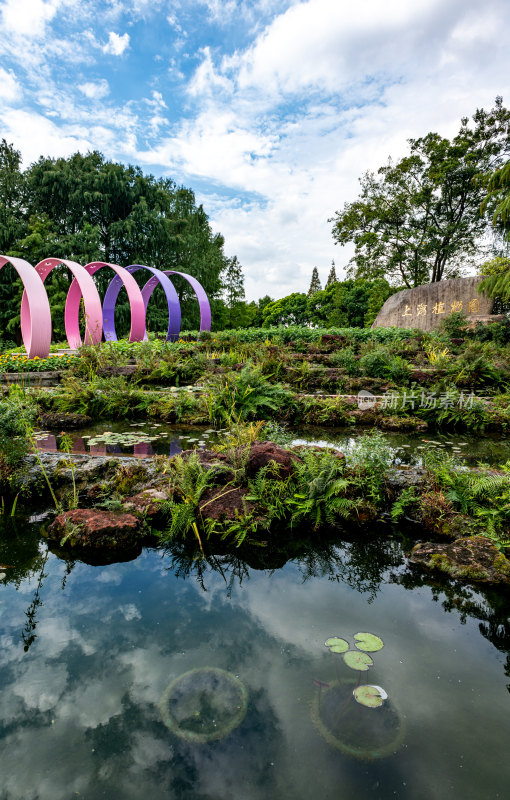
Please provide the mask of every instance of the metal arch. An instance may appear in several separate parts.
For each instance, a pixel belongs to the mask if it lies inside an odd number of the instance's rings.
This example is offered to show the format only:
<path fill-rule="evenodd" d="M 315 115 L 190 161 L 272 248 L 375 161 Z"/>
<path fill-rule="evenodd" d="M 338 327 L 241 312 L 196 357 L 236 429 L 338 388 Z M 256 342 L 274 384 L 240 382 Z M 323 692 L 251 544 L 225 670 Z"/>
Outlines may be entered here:
<path fill-rule="evenodd" d="M 23 297 L 25 301 L 21 308 L 21 331 L 24 345 L 29 358 L 45 358 L 49 355 L 51 342 L 51 313 L 48 298 L 41 278 L 31 264 L 23 259 L 0 255 L 0 269 L 7 263 L 11 264 L 18 274 L 24 286 L 24 292 Z"/>
<path fill-rule="evenodd" d="M 133 277 L 125 268 L 106 262 L 91 262 L 83 267 L 91 276 L 104 267 L 109 267 L 115 272 L 127 291 L 131 313 L 131 323 L 129 341 L 133 342 L 143 340 L 145 333 L 145 307 L 139 286 Z M 66 314 L 69 314 L 70 318 L 78 320 L 79 306 L 81 295 L 80 287 L 74 279 L 69 290 L 66 302 Z M 114 319 L 115 304 L 109 318 L 105 312 L 105 304 L 102 310 L 102 324 L 105 341 L 117 341 Z"/>
<path fill-rule="evenodd" d="M 93 280 L 84 267 L 74 261 L 56 258 L 49 258 L 43 260 L 36 265 L 35 269 L 43 282 L 51 271 L 57 266 L 62 265 L 66 266 L 74 276 L 84 300 L 86 321 L 85 344 L 100 344 L 102 337 L 102 310 L 100 298 Z M 78 314 L 70 313 L 66 302 L 65 317 L 65 328 L 70 349 L 77 349 L 82 345 L 82 341 L 79 326 Z M 22 300 L 21 311 L 22 315 L 27 302 L 25 291 Z"/>
<path fill-rule="evenodd" d="M 165 274 L 160 270 L 144 265 L 131 265 L 125 268 L 131 274 L 143 269 L 147 270 L 154 275 L 145 286 L 149 283 L 153 282 L 153 286 L 146 297 L 142 291 L 145 312 L 146 311 L 149 299 L 157 283 L 161 285 L 165 293 L 169 314 L 169 320 L 166 341 L 173 341 L 177 339 L 180 331 L 181 313 L 179 299 L 174 286 Z M 105 317 L 108 315 L 113 322 L 116 302 L 121 286 L 120 278 L 117 276 L 111 282 L 106 291 L 103 303 L 103 312 Z M 144 334 L 142 338 L 147 339 L 147 333 L 144 329 Z M 115 336 L 115 330 L 113 326 L 113 333 Z"/>
<path fill-rule="evenodd" d="M 168 276 L 173 275 L 178 275 L 185 279 L 191 286 L 197 298 L 199 304 L 200 316 L 200 331 L 211 331 L 211 313 L 210 304 L 206 293 L 199 281 L 195 278 L 187 274 L 172 270 L 168 271 L 165 270 L 163 274 Z M 153 278 L 146 283 L 142 289 L 142 295 L 144 298 L 146 307 L 151 294 L 155 287 L 151 285 Z"/>

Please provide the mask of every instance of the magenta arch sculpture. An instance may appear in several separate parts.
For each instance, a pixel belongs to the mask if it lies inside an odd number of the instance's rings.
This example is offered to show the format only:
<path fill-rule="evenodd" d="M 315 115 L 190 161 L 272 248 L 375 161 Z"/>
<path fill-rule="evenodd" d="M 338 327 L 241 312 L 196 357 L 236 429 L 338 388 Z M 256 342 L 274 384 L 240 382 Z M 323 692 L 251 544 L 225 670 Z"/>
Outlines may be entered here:
<path fill-rule="evenodd" d="M 21 309 L 21 331 L 24 345 L 29 358 L 46 358 L 50 350 L 51 338 L 51 316 L 48 298 L 41 278 L 30 263 L 20 258 L 11 257 L 0 255 L 0 269 L 7 263 L 11 264 L 18 274 L 24 286 L 24 296 L 25 302 Z"/>
<path fill-rule="evenodd" d="M 74 261 L 56 258 L 43 259 L 35 268 L 23 259 L 0 255 L 0 269 L 8 262 L 14 267 L 22 281 L 24 289 L 21 306 L 21 328 L 23 340 L 29 358 L 46 358 L 50 352 L 51 338 L 51 311 L 44 283 L 45 279 L 56 266 L 63 265 L 71 271 L 73 278 L 66 300 L 65 311 L 65 327 L 70 349 L 78 349 L 82 343 L 79 321 L 80 302 L 83 297 L 86 319 L 85 344 L 100 343 L 104 331 L 105 340 L 117 341 L 114 320 L 116 302 L 122 285 L 126 288 L 131 311 L 130 341 L 140 341 L 147 338 L 146 325 L 146 310 L 155 287 L 159 283 L 164 290 L 168 306 L 169 320 L 166 341 L 177 340 L 180 332 L 181 312 L 178 294 L 168 276 L 176 274 L 184 278 L 191 285 L 199 303 L 200 313 L 200 331 L 211 329 L 211 311 L 207 296 L 199 281 L 187 274 L 175 271 L 163 271 L 143 265 L 134 265 L 124 268 L 105 262 L 91 262 L 84 267 Z M 93 278 L 95 272 L 105 267 L 111 268 L 116 274 L 107 289 L 102 306 Z M 153 274 L 141 290 L 132 274 L 143 269 Z"/>
<path fill-rule="evenodd" d="M 105 262 L 92 262 L 83 267 L 91 276 L 104 267 L 108 267 L 116 273 L 121 283 L 126 289 L 131 311 L 131 324 L 129 338 L 130 342 L 143 340 L 145 333 L 145 315 L 146 307 L 138 284 L 129 272 L 124 268 Z M 80 299 L 82 295 L 76 279 L 71 283 L 66 302 L 66 312 L 74 319 L 78 320 Z M 110 310 L 103 302 L 102 317 L 102 325 L 105 341 L 117 341 L 114 322 L 114 314 L 115 306 Z"/>
<path fill-rule="evenodd" d="M 79 264 L 73 261 L 55 258 L 48 258 L 36 264 L 35 271 L 44 282 L 49 273 L 57 266 L 64 265 L 71 271 L 78 285 L 84 300 L 86 322 L 85 331 L 85 344 L 100 344 L 102 337 L 102 310 L 100 297 L 91 275 Z M 79 325 L 78 313 L 73 314 L 66 302 L 65 315 L 65 329 L 70 349 L 76 349 L 81 346 L 82 340 Z M 22 315 L 27 302 L 26 292 L 23 293 L 21 309 Z"/>
<path fill-rule="evenodd" d="M 180 304 L 178 296 L 174 286 L 162 271 L 145 265 L 130 265 L 124 269 L 129 273 L 133 273 L 143 269 L 150 272 L 154 275 L 150 280 L 154 281 L 154 285 L 147 298 L 142 294 L 144 305 L 144 332 L 143 339 L 147 339 L 147 333 L 145 329 L 145 314 L 150 296 L 158 282 L 164 290 L 167 302 L 169 314 L 169 320 L 166 339 L 168 341 L 173 341 L 178 338 L 180 330 L 181 315 Z M 111 282 L 108 287 L 103 302 L 104 316 L 109 315 L 112 321 L 112 333 L 116 340 L 115 329 L 113 323 L 116 303 L 121 286 L 120 276 L 116 276 Z"/>

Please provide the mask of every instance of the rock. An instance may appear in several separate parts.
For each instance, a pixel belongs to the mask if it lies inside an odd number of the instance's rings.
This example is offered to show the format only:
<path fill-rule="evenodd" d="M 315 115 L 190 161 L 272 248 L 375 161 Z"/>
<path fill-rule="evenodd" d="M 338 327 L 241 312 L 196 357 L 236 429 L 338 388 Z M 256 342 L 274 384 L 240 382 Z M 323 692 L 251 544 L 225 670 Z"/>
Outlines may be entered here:
<path fill-rule="evenodd" d="M 391 416 L 389 417 L 381 417 L 379 420 L 379 425 L 383 430 L 394 431 L 405 431 L 422 432 L 426 431 L 428 427 L 427 422 L 416 417 L 410 416 Z"/>
<path fill-rule="evenodd" d="M 204 492 L 200 501 L 199 508 L 203 517 L 215 520 L 226 519 L 233 520 L 240 516 L 243 516 L 254 511 L 255 507 L 250 501 L 246 500 L 247 489 L 236 487 L 222 487 L 218 488 L 208 489 Z"/>
<path fill-rule="evenodd" d="M 443 545 L 429 542 L 417 544 L 413 549 L 410 556 L 410 562 L 430 570 L 438 570 L 458 579 L 486 583 L 510 583 L 510 562 L 498 549 L 491 540 L 484 536 L 463 537 L 451 543 Z"/>
<path fill-rule="evenodd" d="M 267 441 L 265 442 L 257 442 L 251 445 L 246 466 L 246 475 L 253 478 L 260 470 L 271 462 L 275 462 L 278 470 L 278 478 L 284 479 L 290 476 L 294 471 L 294 464 L 300 459 L 290 452 L 272 442 Z"/>
<path fill-rule="evenodd" d="M 62 543 L 63 539 L 68 546 L 79 549 L 111 549 L 129 551 L 139 546 L 139 520 L 131 514 L 110 512 L 97 509 L 76 509 L 59 514 L 53 522 L 49 525 L 47 533 L 49 539 Z"/>
<path fill-rule="evenodd" d="M 65 430 L 82 428 L 92 424 L 92 418 L 84 414 L 74 413 L 56 412 L 54 413 L 40 413 L 38 420 L 42 428 Z"/>
<path fill-rule="evenodd" d="M 385 481 L 388 494 L 391 498 L 395 498 L 405 489 L 415 486 L 419 489 L 423 488 L 427 480 L 429 480 L 427 471 L 420 467 L 411 467 L 404 466 L 400 467 L 395 467 L 388 470 Z"/>
<path fill-rule="evenodd" d="M 126 510 L 141 513 L 152 521 L 161 516 L 161 502 L 169 499 L 169 492 L 156 488 L 149 488 L 131 497 L 127 498 L 123 505 Z"/>

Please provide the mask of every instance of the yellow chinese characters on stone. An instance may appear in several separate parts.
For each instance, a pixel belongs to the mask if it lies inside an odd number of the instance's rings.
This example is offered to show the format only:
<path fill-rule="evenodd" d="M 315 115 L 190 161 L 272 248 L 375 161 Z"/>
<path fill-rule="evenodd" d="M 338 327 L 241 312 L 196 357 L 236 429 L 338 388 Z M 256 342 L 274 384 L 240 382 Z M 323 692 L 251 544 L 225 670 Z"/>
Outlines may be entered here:
<path fill-rule="evenodd" d="M 401 315 L 405 317 L 412 316 L 412 312 L 410 310 L 410 306 L 406 304 L 404 312 Z"/>
<path fill-rule="evenodd" d="M 477 298 L 476 298 L 469 301 L 468 308 L 469 312 L 473 313 L 477 313 L 479 311 L 480 307 L 479 299 Z"/>
<path fill-rule="evenodd" d="M 443 302 L 436 302 L 432 311 L 433 314 L 440 314 L 445 313 L 445 303 Z"/>
<path fill-rule="evenodd" d="M 427 304 L 422 303 L 417 305 L 417 316 L 426 316 L 427 310 Z"/>
<path fill-rule="evenodd" d="M 463 310 L 463 302 L 459 300 L 458 300 L 451 302 L 451 313 L 460 312 Z"/>

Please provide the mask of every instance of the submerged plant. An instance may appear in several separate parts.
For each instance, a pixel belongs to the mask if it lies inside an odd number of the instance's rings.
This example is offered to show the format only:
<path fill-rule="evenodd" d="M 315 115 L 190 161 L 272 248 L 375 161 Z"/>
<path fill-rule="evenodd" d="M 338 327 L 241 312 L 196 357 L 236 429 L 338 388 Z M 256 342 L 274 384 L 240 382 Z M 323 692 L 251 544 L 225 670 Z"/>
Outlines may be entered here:
<path fill-rule="evenodd" d="M 312 680 L 319 689 L 312 704 L 312 719 L 319 732 L 330 745 L 349 755 L 369 760 L 386 756 L 394 753 L 403 740 L 404 732 L 403 719 L 383 688 L 375 684 L 361 684 L 361 676 L 373 666 L 372 654 L 383 648 L 383 640 L 375 634 L 360 631 L 354 635 L 353 648 L 346 639 L 334 636 L 328 639 L 325 644 L 331 652 L 337 655 L 349 669 L 358 673 L 357 681 L 347 676 L 340 676 L 337 663 L 337 679 L 329 682 Z M 379 708 L 376 715 L 371 712 Z"/>

